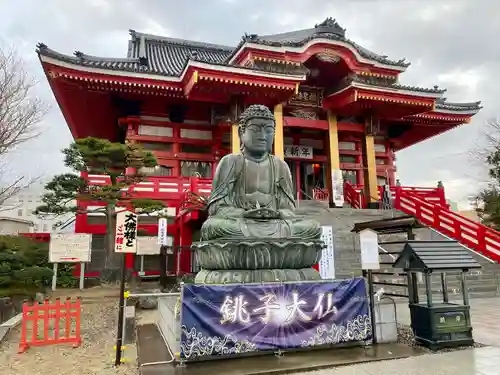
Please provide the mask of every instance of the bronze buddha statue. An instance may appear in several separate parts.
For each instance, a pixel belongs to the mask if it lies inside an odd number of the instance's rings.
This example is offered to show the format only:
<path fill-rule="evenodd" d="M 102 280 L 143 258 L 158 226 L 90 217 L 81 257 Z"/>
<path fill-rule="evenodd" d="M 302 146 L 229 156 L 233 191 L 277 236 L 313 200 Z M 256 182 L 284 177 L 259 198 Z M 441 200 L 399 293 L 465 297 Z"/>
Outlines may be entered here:
<path fill-rule="evenodd" d="M 300 217 L 294 213 L 295 205 L 291 175 L 288 165 L 281 159 L 271 154 L 275 131 L 275 119 L 270 110 L 262 105 L 251 105 L 243 113 L 239 121 L 240 153 L 227 155 L 221 159 L 213 180 L 212 191 L 208 205 L 209 216 L 201 228 L 201 241 L 192 245 L 202 269 L 196 278 L 196 282 L 207 283 L 234 282 L 288 281 L 316 279 L 320 276 L 311 266 L 318 262 L 322 243 L 320 239 L 321 228 L 317 222 Z"/>

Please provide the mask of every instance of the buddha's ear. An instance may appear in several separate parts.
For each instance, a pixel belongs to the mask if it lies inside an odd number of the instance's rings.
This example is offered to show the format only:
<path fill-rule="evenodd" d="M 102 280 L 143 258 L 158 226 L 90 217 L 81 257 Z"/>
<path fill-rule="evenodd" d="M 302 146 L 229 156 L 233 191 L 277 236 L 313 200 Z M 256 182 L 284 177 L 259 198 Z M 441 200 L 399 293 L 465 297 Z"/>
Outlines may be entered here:
<path fill-rule="evenodd" d="M 242 138 L 243 134 L 243 127 L 239 126 L 238 127 L 239 144 L 239 147 L 240 151 L 243 151 L 244 146 Z"/>

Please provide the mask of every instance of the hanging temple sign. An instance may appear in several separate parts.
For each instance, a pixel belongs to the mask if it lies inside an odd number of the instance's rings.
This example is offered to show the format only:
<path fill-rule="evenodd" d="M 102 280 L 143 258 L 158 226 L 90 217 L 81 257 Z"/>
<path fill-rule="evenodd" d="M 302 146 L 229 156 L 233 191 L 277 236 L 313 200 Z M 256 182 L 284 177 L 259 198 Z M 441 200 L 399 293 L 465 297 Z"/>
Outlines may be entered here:
<path fill-rule="evenodd" d="M 221 159 L 215 174 L 212 191 L 208 205 L 209 218 L 204 223 L 201 230 L 201 241 L 192 244 L 201 270 L 196 277 L 196 283 L 216 284 L 223 283 L 275 282 L 314 280 L 320 279 L 320 275 L 312 266 L 318 263 L 324 245 L 320 238 L 321 230 L 319 223 L 296 215 L 291 175 L 288 165 L 282 160 L 271 154 L 275 129 L 275 119 L 271 111 L 263 105 L 251 105 L 241 115 L 239 121 L 240 153 L 227 155 Z"/>

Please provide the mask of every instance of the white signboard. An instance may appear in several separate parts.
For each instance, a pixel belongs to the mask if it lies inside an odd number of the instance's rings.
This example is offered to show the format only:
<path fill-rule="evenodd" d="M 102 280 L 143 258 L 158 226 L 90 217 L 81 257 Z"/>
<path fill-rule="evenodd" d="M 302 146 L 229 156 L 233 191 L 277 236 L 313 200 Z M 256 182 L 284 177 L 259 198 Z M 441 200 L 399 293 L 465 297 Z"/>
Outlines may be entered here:
<path fill-rule="evenodd" d="M 90 244 L 91 238 L 89 234 L 53 234 L 51 237 L 49 247 L 49 261 L 52 263 L 72 263 L 91 262 L 91 248 Z"/>
<path fill-rule="evenodd" d="M 141 236 L 137 238 L 137 255 L 159 255 L 160 253 L 160 245 L 158 245 L 156 237 L 146 236 Z"/>
<path fill-rule="evenodd" d="M 166 218 L 160 218 L 158 221 L 158 229 L 157 244 L 161 246 L 161 245 L 165 246 L 169 245 L 166 243 L 168 242 L 167 229 L 168 224 Z"/>
<path fill-rule="evenodd" d="M 370 229 L 365 229 L 359 233 L 360 238 L 361 258 L 361 265 L 363 270 L 376 270 L 380 269 L 380 265 L 378 245 L 378 236 L 376 232 Z"/>
<path fill-rule="evenodd" d="M 333 232 L 332 226 L 322 226 L 322 231 L 321 240 L 325 243 L 326 247 L 322 251 L 321 258 L 319 264 L 319 271 L 322 279 L 334 279 L 335 277 L 334 247 L 334 243 Z"/>
<path fill-rule="evenodd" d="M 344 191 L 342 171 L 339 169 L 335 169 L 333 170 L 332 171 L 332 188 L 333 200 L 334 204 L 338 207 L 342 207 L 344 203 Z"/>
<path fill-rule="evenodd" d="M 285 145 L 284 150 L 284 156 L 287 157 L 292 157 L 304 159 L 312 159 L 313 157 L 313 147 L 309 146 L 308 146 L 307 146 Z"/>
<path fill-rule="evenodd" d="M 122 211 L 117 214 L 116 225 L 115 248 L 115 253 L 136 253 L 137 224 L 138 219 L 136 214 L 130 211 Z"/>

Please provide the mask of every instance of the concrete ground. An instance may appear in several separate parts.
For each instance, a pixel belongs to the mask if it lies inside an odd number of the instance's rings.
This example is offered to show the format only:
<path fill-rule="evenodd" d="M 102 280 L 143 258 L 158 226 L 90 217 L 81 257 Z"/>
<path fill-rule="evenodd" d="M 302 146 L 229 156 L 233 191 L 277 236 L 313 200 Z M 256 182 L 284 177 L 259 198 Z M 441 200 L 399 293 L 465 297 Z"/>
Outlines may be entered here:
<path fill-rule="evenodd" d="M 306 373 L 309 375 L 496 375 L 500 374 L 500 348 L 496 347 L 486 347 L 474 349 L 457 351 L 439 354 L 429 354 L 397 360 L 374 362 L 345 367 L 336 368 Z"/>
<path fill-rule="evenodd" d="M 500 318 L 500 298 L 489 298 L 487 299 L 471 299 L 471 315 L 473 323 L 473 332 L 476 342 L 487 345 L 488 347 L 461 350 L 446 353 L 430 354 L 403 359 L 362 364 L 351 366 L 328 369 L 306 373 L 313 375 L 428 375 L 500 375 L 500 329 L 498 325 Z M 397 304 L 397 311 L 398 323 L 409 324 L 409 312 L 406 304 Z"/>

